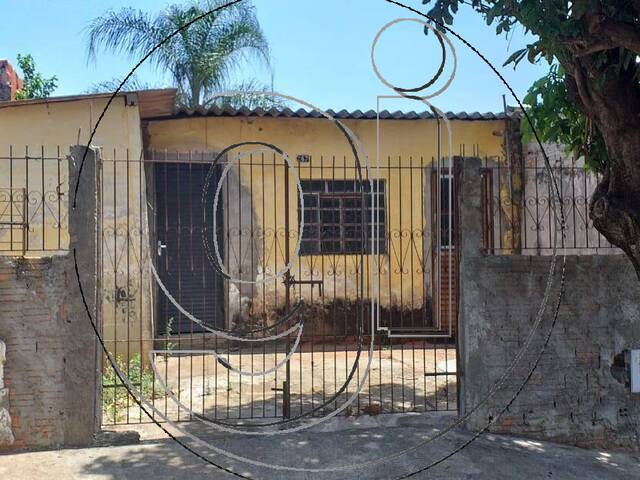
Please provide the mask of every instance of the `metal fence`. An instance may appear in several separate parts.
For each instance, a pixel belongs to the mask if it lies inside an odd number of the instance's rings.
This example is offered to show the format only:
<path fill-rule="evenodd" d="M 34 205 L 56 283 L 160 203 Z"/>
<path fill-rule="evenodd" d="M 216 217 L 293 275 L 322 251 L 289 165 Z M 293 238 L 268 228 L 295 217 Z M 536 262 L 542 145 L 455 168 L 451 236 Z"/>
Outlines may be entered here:
<path fill-rule="evenodd" d="M 582 161 L 560 157 L 552 159 L 551 169 L 557 183 L 565 219 L 565 230 L 563 236 L 560 226 L 560 203 L 551 185 L 549 174 L 541 155 L 528 155 L 522 167 L 511 167 L 485 158 L 482 174 L 484 232 L 484 247 L 489 254 L 502 255 L 516 254 L 531 255 L 551 255 L 556 241 L 559 251 L 577 255 L 587 255 L 620 253 L 619 249 L 609 243 L 595 228 L 589 218 L 589 200 L 600 180 L 599 176 L 586 170 Z"/>
<path fill-rule="evenodd" d="M 27 255 L 34 256 L 64 252 L 68 247 L 67 222 L 68 172 L 68 158 L 59 147 L 53 151 L 47 150 L 43 147 L 36 149 L 25 147 L 19 149 L 11 146 L 0 152 L 0 254 L 9 255 Z"/>
<path fill-rule="evenodd" d="M 356 400 L 341 413 L 349 415 L 457 409 L 456 350 L 454 339 L 390 338 L 370 329 L 372 287 L 367 242 L 370 220 L 363 212 L 376 207 L 381 253 L 375 268 L 379 276 L 380 324 L 408 332 L 447 332 L 449 326 L 435 323 L 433 277 L 450 274 L 445 261 L 437 274 L 432 213 L 426 208 L 431 200 L 434 169 L 432 159 L 387 158 L 383 165 L 375 207 L 367 203 L 367 181 L 347 159 L 330 155 L 295 164 L 303 191 L 305 209 L 300 208 L 295 176 L 281 157 L 270 153 L 248 153 L 240 158 L 229 157 L 216 169 L 210 170 L 216 154 L 189 152 L 146 152 L 144 156 L 105 151 L 100 165 L 100 199 L 102 327 L 109 348 L 133 382 L 152 400 L 161 417 L 189 421 L 195 414 L 221 420 L 322 415 L 340 407 L 354 392 L 368 360 L 369 343 L 374 335 L 371 372 Z M 130 423 L 147 421 L 108 368 L 103 383 L 104 423 Z M 284 365 L 285 357 L 297 340 L 295 331 L 273 342 L 248 343 L 226 340 L 210 331 L 219 328 L 240 336 L 262 330 L 261 335 L 280 335 L 297 322 L 297 313 L 285 324 L 277 320 L 296 310 L 300 301 L 304 327 L 297 350 Z M 231 276 L 249 281 L 271 276 L 292 261 L 291 271 L 279 279 L 262 283 L 236 283 L 217 273 L 213 239 L 219 244 L 220 266 Z M 306 215 L 300 256 L 293 258 L 301 216 Z M 255 373 L 281 366 L 265 376 L 239 376 L 234 370 Z M 443 253 L 454 257 L 455 249 L 450 244 Z M 352 371 L 354 379 L 342 388 Z M 364 238 L 360 248 L 353 239 Z M 443 291 L 442 299 L 456 292 Z M 159 279 L 149 270 L 151 262 Z"/>
<path fill-rule="evenodd" d="M 348 415 L 453 410 L 457 408 L 455 333 L 457 274 L 456 243 L 448 243 L 451 213 L 443 210 L 438 221 L 438 196 L 446 197 L 455 183 L 437 173 L 433 159 L 391 157 L 383 159 L 372 197 L 368 180 L 347 158 L 328 155 L 295 164 L 306 208 L 298 203 L 296 177 L 281 158 L 270 153 L 247 154 L 229 166 L 230 156 L 209 175 L 214 154 L 190 152 L 128 152 L 103 149 L 98 167 L 100 328 L 108 348 L 135 387 L 151 400 L 159 413 L 175 420 L 189 420 L 196 414 L 224 420 L 321 415 L 340 407 L 354 392 L 368 360 L 369 341 L 374 340 L 370 374 L 356 400 L 341 413 Z M 42 256 L 68 253 L 69 160 L 66 149 L 9 148 L 0 158 L 0 255 Z M 102 391 L 104 423 L 131 423 L 147 421 L 105 360 Z M 297 313 L 281 325 L 276 322 L 296 308 L 303 299 L 304 330 L 297 348 L 283 367 L 263 376 L 240 376 L 231 369 L 254 373 L 280 366 L 297 339 L 295 331 L 275 341 L 249 344 L 221 339 L 207 329 L 222 329 L 242 337 L 261 330 L 280 335 L 299 319 Z M 217 240 L 223 267 L 229 275 L 253 281 L 273 274 L 292 261 L 289 274 L 267 283 L 237 284 L 218 274 L 205 238 Z M 371 208 L 381 253 L 374 265 L 371 261 Z M 370 329 L 371 296 L 380 298 L 378 324 Z M 291 255 L 300 235 L 298 226 L 301 216 L 307 216 L 299 258 Z M 205 328 L 195 323 L 177 305 L 203 321 Z M 388 330 L 418 338 L 389 338 Z M 372 269 L 380 280 L 375 286 L 370 281 Z M 218 206 L 212 202 L 219 185 Z M 153 265 L 163 289 L 149 267 Z M 440 340 L 423 337 L 441 334 Z M 201 191 L 207 187 L 206 204 Z"/>
<path fill-rule="evenodd" d="M 368 358 L 368 343 L 375 338 L 370 374 L 357 398 L 343 413 L 352 415 L 457 409 L 456 347 L 454 337 L 457 312 L 457 213 L 448 208 L 436 208 L 439 199 L 456 196 L 456 181 L 438 173 L 433 159 L 390 157 L 382 160 L 371 195 L 368 179 L 347 158 L 328 155 L 296 163 L 304 207 L 299 202 L 295 175 L 280 156 L 263 152 L 227 158 L 212 171 L 215 154 L 190 152 L 123 152 L 103 150 L 98 170 L 99 225 L 100 327 L 108 347 L 136 388 L 152 401 L 160 417 L 189 421 L 195 414 L 223 420 L 321 415 L 341 407 L 353 393 Z M 68 248 L 68 158 L 59 148 L 54 152 L 10 149 L 0 160 L 0 254 L 39 256 L 65 252 Z M 487 159 L 483 171 L 485 247 L 490 254 L 550 254 L 556 226 L 551 207 L 553 202 L 541 158 L 529 158 L 518 171 Z M 594 229 L 588 219 L 588 200 L 598 180 L 575 161 L 558 160 L 554 165 L 568 226 L 558 245 L 573 254 L 617 253 Z M 105 367 L 102 385 L 105 423 L 130 423 L 147 421 L 109 367 Z M 272 342 L 248 343 L 222 339 L 210 331 L 219 329 L 240 337 L 263 331 L 278 337 L 301 317 L 305 319 L 298 346 L 287 362 L 286 356 L 296 342 L 296 330 Z M 371 297 L 379 299 L 378 325 L 370 329 Z M 376 264 L 369 262 L 373 237 L 381 242 Z M 282 269 L 291 261 L 291 270 L 280 278 L 259 283 Z M 237 283 L 218 273 L 221 267 L 228 275 L 255 283 Z M 264 376 L 238 375 L 235 371 L 254 373 L 274 369 Z M 419 338 L 396 338 L 387 332 L 414 334 Z M 303 216 L 307 227 L 301 239 L 298 224 Z M 220 258 L 216 260 L 212 242 L 216 241 Z M 371 268 L 380 281 L 371 284 Z M 300 256 L 292 255 L 300 239 Z M 441 333 L 443 339 L 424 338 Z"/>

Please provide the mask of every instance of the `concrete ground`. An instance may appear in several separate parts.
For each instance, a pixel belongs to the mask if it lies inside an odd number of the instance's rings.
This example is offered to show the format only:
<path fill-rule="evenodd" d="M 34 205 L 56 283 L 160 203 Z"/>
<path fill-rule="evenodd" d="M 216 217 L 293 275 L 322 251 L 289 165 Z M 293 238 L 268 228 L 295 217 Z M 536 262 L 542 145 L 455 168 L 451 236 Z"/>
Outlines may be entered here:
<path fill-rule="evenodd" d="M 259 460 L 308 467 L 327 467 L 375 460 L 413 445 L 445 427 L 455 417 L 445 414 L 384 415 L 334 419 L 309 431 L 273 437 L 253 437 L 207 433 L 202 427 L 188 425 L 189 429 L 221 448 Z M 108 480 L 205 479 L 224 480 L 234 478 L 207 465 L 166 437 L 153 425 L 142 427 L 140 444 L 107 447 L 21 453 L 0 456 L 0 478 L 26 480 L 37 479 L 56 480 L 79 479 Z M 499 435 L 485 435 L 453 457 L 430 470 L 412 478 L 449 480 L 464 479 L 549 479 L 570 480 L 633 479 L 640 478 L 640 456 L 584 449 Z M 470 433 L 456 429 L 446 436 L 397 459 L 370 468 L 329 473 L 289 473 L 254 467 L 214 455 L 211 459 L 255 479 L 329 480 L 358 479 L 392 479 L 430 463 L 451 451 L 471 437 Z M 200 453 L 207 453 L 205 449 L 196 447 Z"/>
<path fill-rule="evenodd" d="M 454 347 L 431 346 L 427 348 L 407 343 L 388 349 L 375 349 L 369 378 L 360 394 L 360 400 L 349 409 L 349 414 L 355 415 L 358 411 L 384 413 L 422 412 L 437 410 L 456 411 L 456 351 Z M 224 368 L 210 355 L 186 355 L 177 350 L 167 357 L 157 356 L 155 364 L 158 376 L 189 410 L 217 418 L 269 418 L 282 416 L 282 394 L 275 389 L 282 386 L 284 366 L 276 373 L 254 377 L 237 375 Z M 296 352 L 290 359 L 292 416 L 307 411 L 329 399 L 344 382 L 356 359 L 356 349 L 337 345 L 316 346 L 316 351 Z M 285 358 L 285 353 L 251 353 L 225 355 L 229 363 L 239 370 L 259 372 L 273 367 Z M 173 420 L 188 418 L 188 410 L 179 408 L 173 400 L 167 399 L 161 386 L 156 383 L 154 406 Z M 107 409 L 104 419 L 105 424 L 125 423 L 127 418 L 134 422 L 143 415 L 132 401 L 127 415 L 126 406 L 116 412 Z M 362 354 L 360 365 L 366 365 L 369 352 Z M 352 393 L 358 380 L 354 380 L 344 397 Z M 104 394 L 108 399 L 112 392 L 105 390 Z"/>

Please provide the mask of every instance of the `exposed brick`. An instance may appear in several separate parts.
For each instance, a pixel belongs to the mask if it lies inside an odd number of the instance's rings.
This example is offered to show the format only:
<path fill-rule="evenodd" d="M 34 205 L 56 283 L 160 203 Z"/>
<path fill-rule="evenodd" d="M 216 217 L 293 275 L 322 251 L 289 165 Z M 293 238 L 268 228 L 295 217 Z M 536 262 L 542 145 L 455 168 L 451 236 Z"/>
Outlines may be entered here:
<path fill-rule="evenodd" d="M 640 348 L 640 294 L 634 272 L 628 260 L 622 255 L 566 256 L 566 291 L 550 341 L 531 378 L 516 400 L 495 424 L 492 431 L 524 435 L 540 439 L 560 441 L 595 448 L 619 448 L 640 450 L 640 395 L 630 393 L 630 388 L 612 375 L 611 368 L 614 356 L 632 348 Z M 474 164 L 473 160 L 465 162 L 461 193 L 461 280 L 459 325 L 466 350 L 462 352 L 464 405 L 468 409 L 477 404 L 503 373 L 524 344 L 544 294 L 550 262 L 550 257 L 516 256 L 485 256 L 480 253 L 481 233 L 480 191 Z M 550 326 L 558 291 L 554 288 L 542 322 L 530 347 L 501 389 L 469 419 L 468 426 L 474 429 L 481 428 L 504 407 L 520 386 L 537 357 Z M 560 264 L 556 270 L 556 286 L 559 279 Z"/>

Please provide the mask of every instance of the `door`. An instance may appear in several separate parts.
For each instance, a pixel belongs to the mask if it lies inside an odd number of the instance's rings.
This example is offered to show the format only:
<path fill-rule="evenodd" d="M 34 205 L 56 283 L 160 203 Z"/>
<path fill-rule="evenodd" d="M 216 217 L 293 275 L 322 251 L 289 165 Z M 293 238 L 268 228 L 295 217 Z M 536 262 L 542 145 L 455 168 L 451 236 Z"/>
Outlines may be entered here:
<path fill-rule="evenodd" d="M 219 328 L 224 328 L 224 305 L 223 282 L 214 269 L 204 247 L 203 234 L 213 228 L 213 211 L 206 211 L 202 203 L 202 193 L 210 163 L 170 163 L 160 162 L 154 165 L 155 193 L 155 263 L 160 278 L 171 295 L 180 305 L 206 325 Z M 203 328 L 182 314 L 165 294 L 159 294 L 157 302 L 156 331 L 159 335 L 182 333 L 203 332 Z M 223 208 L 217 208 L 217 225 L 222 226 L 221 215 Z M 215 185 L 219 176 L 219 169 L 210 183 Z M 219 241 L 220 249 L 225 245 Z"/>

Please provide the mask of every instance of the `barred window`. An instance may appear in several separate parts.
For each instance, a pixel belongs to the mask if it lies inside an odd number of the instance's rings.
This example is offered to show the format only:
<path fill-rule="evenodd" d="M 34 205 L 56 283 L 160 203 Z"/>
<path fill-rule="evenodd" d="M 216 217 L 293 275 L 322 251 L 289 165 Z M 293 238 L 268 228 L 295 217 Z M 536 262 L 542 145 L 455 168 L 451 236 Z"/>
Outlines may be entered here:
<path fill-rule="evenodd" d="M 386 253 L 385 185 L 384 180 L 373 181 L 375 194 L 371 195 L 371 185 L 369 181 L 349 180 L 301 180 L 304 199 L 304 216 L 305 226 L 301 246 L 301 254 L 350 254 L 371 253 L 374 248 L 372 233 L 372 213 L 373 213 L 379 242 L 378 253 Z"/>

